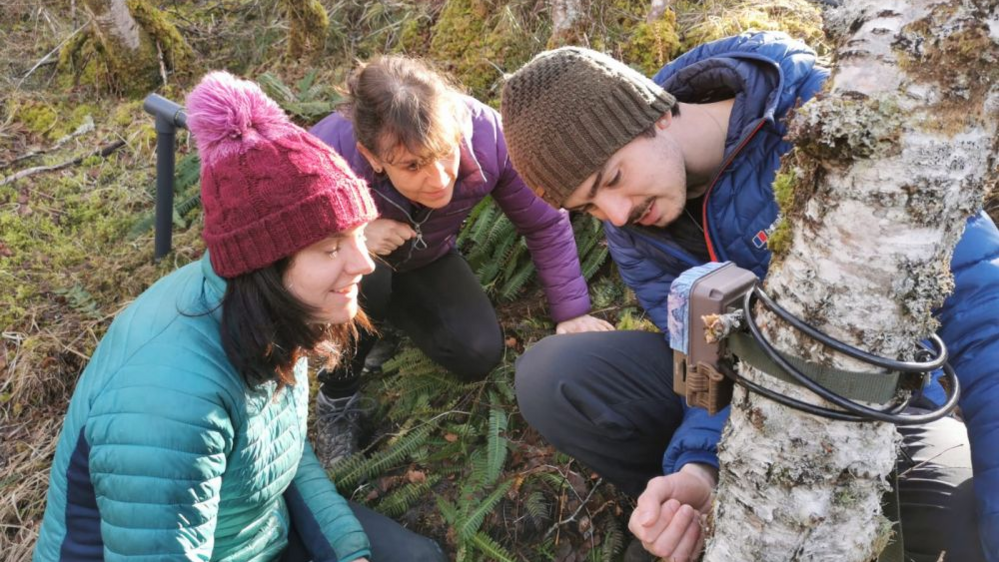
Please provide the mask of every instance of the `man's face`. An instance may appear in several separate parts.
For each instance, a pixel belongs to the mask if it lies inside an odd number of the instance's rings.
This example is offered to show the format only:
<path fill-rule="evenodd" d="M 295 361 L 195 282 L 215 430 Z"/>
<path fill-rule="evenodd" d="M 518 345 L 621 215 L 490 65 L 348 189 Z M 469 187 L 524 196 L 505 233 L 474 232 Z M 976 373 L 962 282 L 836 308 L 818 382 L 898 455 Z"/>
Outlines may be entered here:
<path fill-rule="evenodd" d="M 687 196 L 686 175 L 682 149 L 667 129 L 672 117 L 667 114 L 655 124 L 656 137 L 640 135 L 611 156 L 601 168 L 576 187 L 562 205 L 566 209 L 586 212 L 601 220 L 606 220 L 619 227 L 631 224 L 663 227 L 677 219 L 683 211 Z"/>

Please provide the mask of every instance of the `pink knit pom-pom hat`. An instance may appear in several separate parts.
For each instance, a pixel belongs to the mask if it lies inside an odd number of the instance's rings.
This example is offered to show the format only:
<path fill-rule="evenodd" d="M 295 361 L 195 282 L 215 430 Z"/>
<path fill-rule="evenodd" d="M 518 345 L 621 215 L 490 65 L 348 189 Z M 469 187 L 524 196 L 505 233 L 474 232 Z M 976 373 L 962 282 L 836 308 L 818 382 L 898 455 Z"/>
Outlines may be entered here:
<path fill-rule="evenodd" d="M 213 72 L 206 75 L 187 98 L 188 127 L 195 139 L 201 161 L 201 188 L 204 211 L 204 235 L 213 268 L 221 277 L 230 278 L 265 267 L 335 233 L 347 231 L 374 219 L 378 213 L 365 183 L 355 176 L 345 161 L 324 143 L 291 122 L 278 105 L 253 82 L 239 79 L 226 72 Z"/>

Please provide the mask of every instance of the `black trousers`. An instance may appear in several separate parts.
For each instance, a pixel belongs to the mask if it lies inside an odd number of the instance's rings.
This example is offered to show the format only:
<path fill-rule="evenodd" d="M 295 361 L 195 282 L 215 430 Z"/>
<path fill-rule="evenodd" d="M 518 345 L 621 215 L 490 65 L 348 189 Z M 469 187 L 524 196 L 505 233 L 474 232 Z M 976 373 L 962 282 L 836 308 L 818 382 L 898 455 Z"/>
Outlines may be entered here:
<path fill-rule="evenodd" d="M 370 562 L 444 562 L 446 558 L 436 542 L 428 538 L 409 531 L 393 520 L 389 518 L 353 502 L 349 502 L 350 507 L 367 535 L 371 544 Z M 281 557 L 279 562 L 309 562 L 311 558 L 300 536 L 293 527 L 289 534 L 289 543 Z"/>
<path fill-rule="evenodd" d="M 384 263 L 377 263 L 375 271 L 361 280 L 359 300 L 362 308 L 377 327 L 387 321 L 410 337 L 417 347 L 437 363 L 465 381 L 481 380 L 501 361 L 504 349 L 502 333 L 493 307 L 467 262 L 455 250 L 419 269 L 397 273 Z M 344 368 L 355 374 L 360 373 L 367 355 L 378 339 L 375 335 L 364 333 L 357 344 L 355 356 L 328 375 L 321 374 L 319 381 L 344 379 Z"/>
<path fill-rule="evenodd" d="M 669 440 L 682 421 L 682 400 L 672 392 L 672 352 L 661 334 L 623 331 L 550 336 L 539 342 L 518 359 L 516 371 L 517 398 L 523 417 L 558 449 L 578 459 L 632 497 L 641 494 L 648 480 L 662 474 L 661 461 Z M 946 559 L 964 562 L 984 561 L 977 529 L 969 441 L 963 424 L 951 417 L 925 425 L 902 427 L 903 442 L 898 469 L 902 527 L 907 557 L 915 562 L 937 562 L 940 551 L 947 551 Z"/>

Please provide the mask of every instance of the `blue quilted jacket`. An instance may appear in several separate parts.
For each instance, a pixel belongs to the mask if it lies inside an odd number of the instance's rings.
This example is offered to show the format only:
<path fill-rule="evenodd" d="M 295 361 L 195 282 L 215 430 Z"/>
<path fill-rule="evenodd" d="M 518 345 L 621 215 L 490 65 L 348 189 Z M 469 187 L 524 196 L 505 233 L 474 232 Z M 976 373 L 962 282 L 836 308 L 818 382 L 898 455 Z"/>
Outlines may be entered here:
<path fill-rule="evenodd" d="M 828 72 L 816 64 L 814 51 L 780 33 L 749 33 L 700 46 L 665 66 L 653 79 L 680 100 L 689 103 L 711 98 L 720 86 L 736 93 L 726 146 L 724 166 L 707 192 L 703 214 L 707 243 L 712 260 L 733 262 L 764 277 L 771 256 L 765 241 L 779 214 L 771 187 L 780 159 L 792 146 L 782 139 L 786 131 L 782 118 L 800 101 L 808 100 L 818 91 Z M 981 533 L 990 562 L 999 561 L 999 407 L 999 311 L 999 230 L 983 212 L 971 218 L 952 259 L 955 289 L 938 314 L 942 327 L 939 333 L 946 344 L 963 389 L 960 405 L 967 424 L 971 445 Z M 671 282 L 684 270 L 702 263 L 660 229 L 605 225 L 610 251 L 622 275 L 656 325 L 667 334 L 667 298 Z M 703 409 L 690 408 L 668 446 L 663 463 L 665 473 L 674 472 L 689 461 L 717 465 L 716 447 L 728 410 L 709 417 Z M 938 384 L 924 392 L 928 396 L 943 396 Z"/>
<path fill-rule="evenodd" d="M 285 548 L 291 526 L 303 538 L 315 561 L 348 561 L 370 555 L 368 540 L 344 499 L 335 490 L 306 441 L 308 397 L 307 367 L 304 360 L 295 366 L 296 384 L 277 392 L 273 382 L 251 390 L 229 363 L 220 343 L 220 303 L 226 283 L 213 272 L 207 255 L 199 262 L 189 264 L 156 283 L 115 319 L 79 380 L 64 423 L 50 477 L 47 506 L 34 556 L 34 561 L 189 560 L 265 561 L 277 559 Z"/>

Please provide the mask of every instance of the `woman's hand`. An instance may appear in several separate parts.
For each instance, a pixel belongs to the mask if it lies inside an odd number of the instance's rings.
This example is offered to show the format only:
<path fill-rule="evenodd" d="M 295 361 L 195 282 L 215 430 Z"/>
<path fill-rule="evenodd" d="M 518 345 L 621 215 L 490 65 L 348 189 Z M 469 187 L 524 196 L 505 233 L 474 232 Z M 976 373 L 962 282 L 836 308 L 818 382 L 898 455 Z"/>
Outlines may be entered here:
<path fill-rule="evenodd" d="M 636 508 L 629 521 L 629 529 L 642 543 L 646 550 L 654 555 L 676 562 L 686 562 L 696 559 L 703 546 L 701 516 L 709 512 L 717 477 L 715 467 L 689 462 L 678 472 L 650 480 L 644 492 L 639 496 Z"/>
<path fill-rule="evenodd" d="M 558 323 L 556 329 L 556 334 L 564 334 L 603 331 L 615 331 L 614 326 L 603 320 L 587 314 L 575 318 Z"/>
<path fill-rule="evenodd" d="M 389 255 L 408 240 L 414 237 L 416 233 L 409 225 L 398 221 L 382 218 L 377 218 L 365 227 L 366 246 L 370 252 L 381 256 Z"/>

